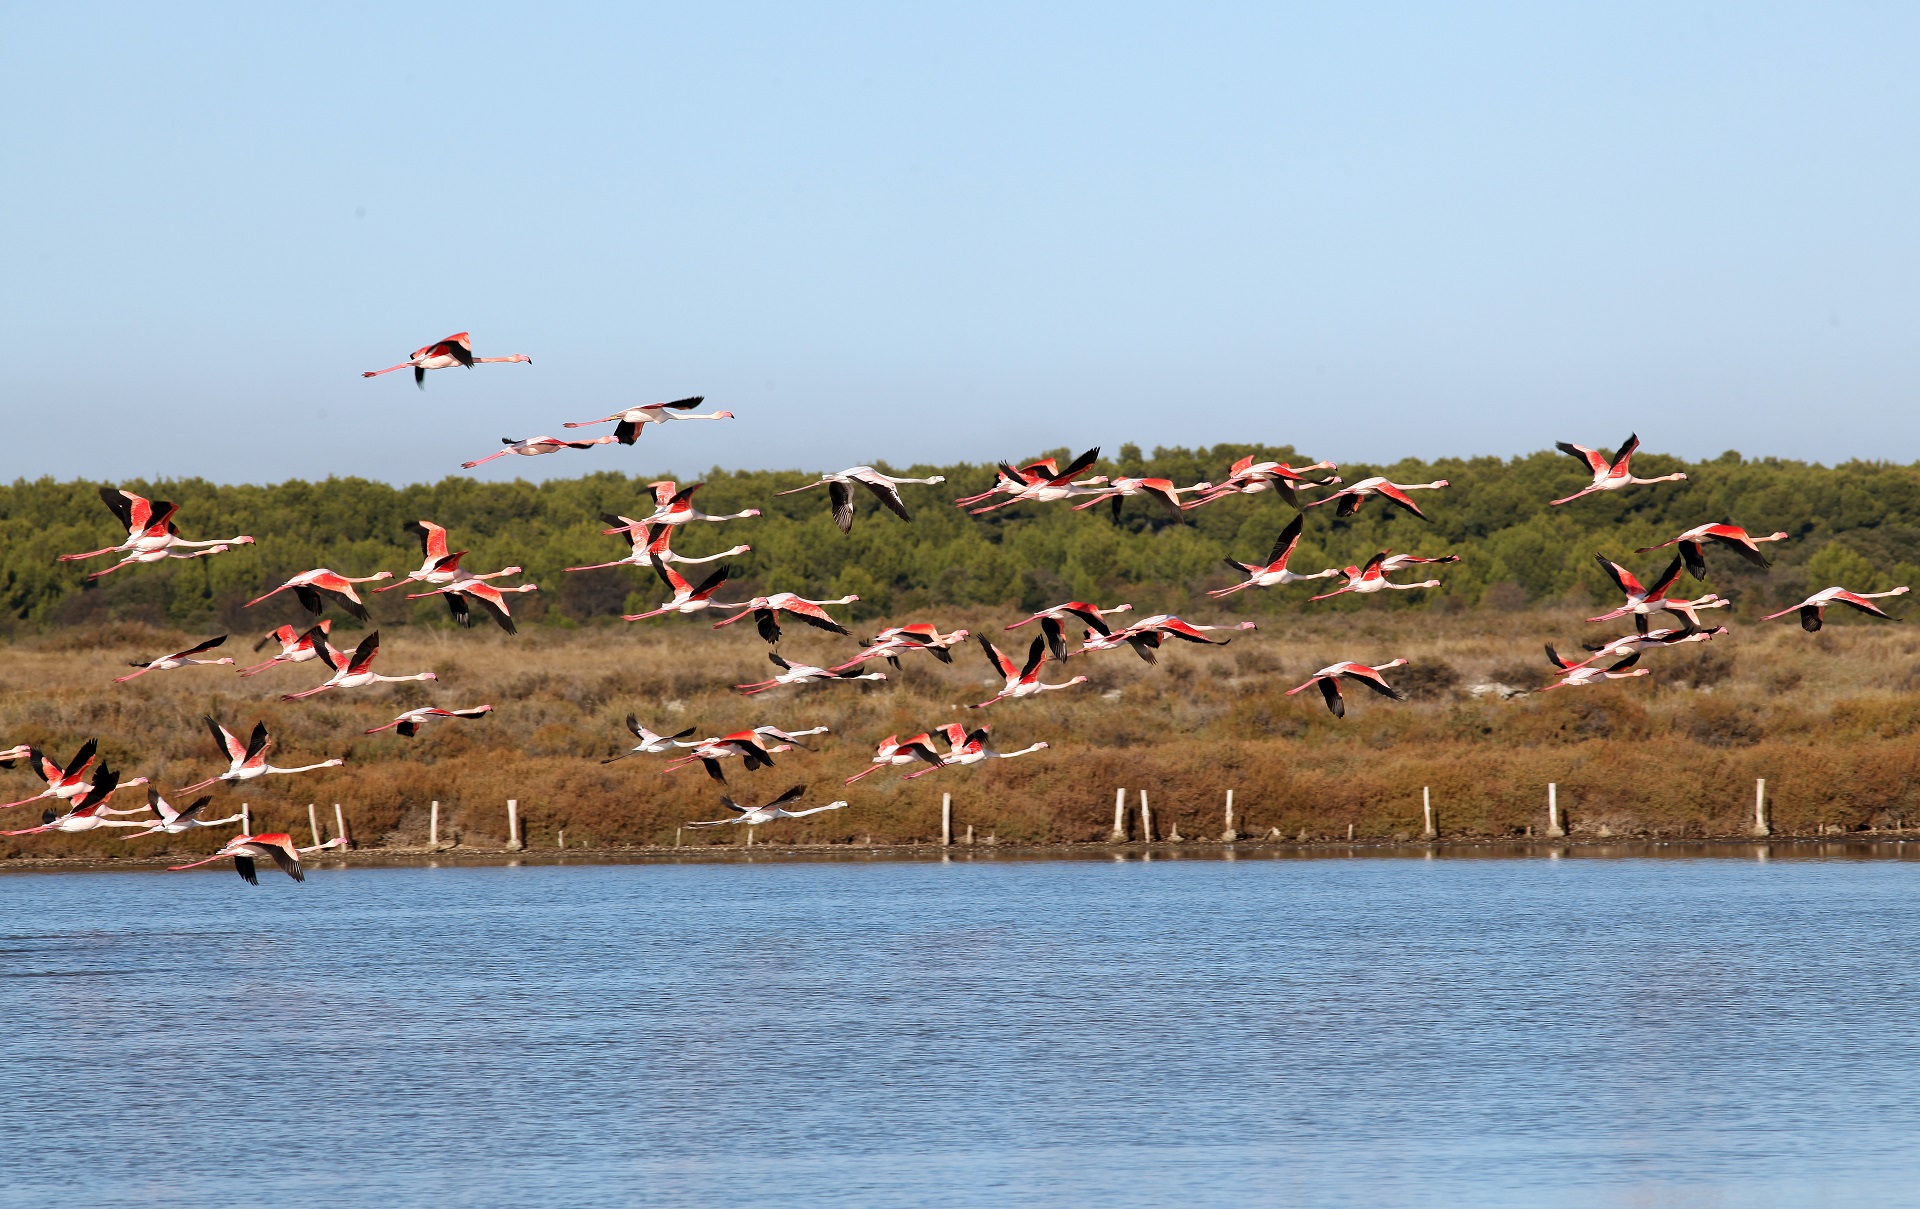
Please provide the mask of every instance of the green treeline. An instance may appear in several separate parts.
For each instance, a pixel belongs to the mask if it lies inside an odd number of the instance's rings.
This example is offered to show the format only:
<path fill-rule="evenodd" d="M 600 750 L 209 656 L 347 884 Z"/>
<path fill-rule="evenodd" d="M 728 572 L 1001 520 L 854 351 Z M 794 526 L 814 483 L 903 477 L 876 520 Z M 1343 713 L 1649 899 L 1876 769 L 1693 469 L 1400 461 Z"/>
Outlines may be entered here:
<path fill-rule="evenodd" d="M 195 479 L 115 484 L 180 506 L 179 531 L 189 540 L 251 533 L 259 544 L 208 558 L 129 567 L 91 584 L 84 577 L 112 559 L 61 565 L 56 556 L 116 543 L 124 537 L 91 483 L 38 480 L 0 488 L 0 624 L 16 629 L 128 620 L 261 631 L 300 614 L 289 601 L 243 610 L 241 603 L 299 571 L 322 565 L 352 576 L 417 567 L 420 549 L 403 524 L 420 517 L 445 525 L 472 570 L 520 564 L 542 591 L 514 599 L 515 614 L 531 622 L 574 625 L 653 605 L 666 596 L 651 574 L 628 568 L 568 575 L 561 568 L 621 558 L 625 541 L 600 535 L 603 511 L 643 517 L 650 509 L 646 478 L 604 473 L 537 484 L 459 479 L 400 487 L 353 478 L 236 487 Z M 1564 454 L 1544 451 L 1508 461 L 1492 457 L 1341 466 L 1346 483 L 1377 473 L 1403 483 L 1450 479 L 1448 490 L 1417 493 L 1430 525 L 1374 500 L 1349 521 L 1312 508 L 1294 569 L 1358 563 L 1382 547 L 1423 555 L 1458 553 L 1464 561 L 1437 570 L 1445 589 L 1372 600 L 1367 607 L 1452 609 L 1614 595 L 1591 558 L 1596 551 L 1650 573 L 1672 555 L 1632 553 L 1697 524 L 1725 520 L 1760 534 L 1785 529 L 1794 540 L 1767 547 L 1776 565 L 1767 573 L 1710 550 L 1714 589 L 1740 600 L 1744 612 L 1836 583 L 1864 590 L 1920 581 L 1920 467 L 1858 461 L 1831 468 L 1729 453 L 1699 464 L 1643 453 L 1633 468 L 1644 476 L 1686 470 L 1689 482 L 1628 489 L 1551 509 L 1545 502 L 1582 486 L 1587 476 Z M 1342 600 L 1308 607 L 1301 588 L 1246 592 L 1216 603 L 1201 594 L 1234 581 L 1222 558 L 1261 562 L 1291 511 L 1271 493 L 1224 500 L 1186 513 L 1182 524 L 1149 500 L 1128 500 L 1117 523 L 1105 505 L 1079 513 L 1066 504 L 1018 505 L 975 519 L 950 503 L 992 485 L 991 465 L 881 469 L 948 479 L 944 485 L 901 489 L 915 521 L 903 523 L 858 490 L 854 532 L 843 537 L 829 520 L 825 489 L 777 499 L 773 493 L 814 477 L 793 471 L 711 472 L 696 502 L 708 513 L 762 508 L 760 519 L 684 526 L 674 549 L 693 556 L 748 542 L 722 599 L 785 589 L 816 597 L 858 593 L 854 617 L 934 615 L 943 604 L 1033 609 L 1072 598 L 1204 614 L 1352 607 Z M 1143 452 L 1125 445 L 1097 473 L 1218 481 L 1241 455 L 1301 462 L 1290 447 L 1239 445 Z M 444 622 L 440 601 L 403 602 L 397 592 L 371 598 L 381 624 Z"/>

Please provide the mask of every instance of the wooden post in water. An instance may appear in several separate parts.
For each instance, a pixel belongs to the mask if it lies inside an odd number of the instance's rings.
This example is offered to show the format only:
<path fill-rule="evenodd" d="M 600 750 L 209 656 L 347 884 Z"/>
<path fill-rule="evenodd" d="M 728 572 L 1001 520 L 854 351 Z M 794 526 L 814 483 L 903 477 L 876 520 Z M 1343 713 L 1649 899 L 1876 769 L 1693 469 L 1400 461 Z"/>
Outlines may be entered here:
<path fill-rule="evenodd" d="M 430 806 L 429 847 L 437 849 L 439 841 L 439 821 L 440 805 L 437 800 L 432 800 Z"/>
<path fill-rule="evenodd" d="M 1225 843 L 1233 843 L 1239 838 L 1235 827 L 1233 805 L 1235 792 L 1229 788 L 1226 792 L 1225 807 L 1225 824 L 1221 839 Z"/>
<path fill-rule="evenodd" d="M 1142 841 L 1149 844 L 1153 842 L 1153 833 L 1152 820 L 1147 792 L 1142 789 L 1139 793 L 1139 808 L 1141 824 Z"/>
<path fill-rule="evenodd" d="M 1347 839 L 1350 844 L 1354 840 L 1355 832 L 1355 823 L 1349 822 L 1347 829 Z"/>
<path fill-rule="evenodd" d="M 250 809 L 250 805 L 243 801 L 241 815 L 242 815 L 242 825 L 241 834 L 252 835 L 252 827 Z"/>
<path fill-rule="evenodd" d="M 974 835 L 974 828 L 972 824 L 968 824 L 966 828 L 964 840 L 965 845 L 969 846 L 973 846 L 975 842 Z"/>
<path fill-rule="evenodd" d="M 950 793 L 942 793 L 941 840 L 942 846 L 952 846 L 952 799 Z"/>
<path fill-rule="evenodd" d="M 557 848 L 565 849 L 564 837 L 565 833 L 564 828 L 560 828 L 557 834 Z"/>
<path fill-rule="evenodd" d="M 1756 782 L 1754 812 L 1755 810 L 1752 834 L 1756 836 L 1770 836 L 1771 828 L 1768 814 L 1765 787 L 1766 783 L 1764 778 L 1758 778 Z"/>
<path fill-rule="evenodd" d="M 1562 822 L 1557 801 L 1557 783 L 1548 783 L 1548 821 L 1545 834 L 1550 837 L 1562 837 L 1566 835 L 1566 830 Z"/>
<path fill-rule="evenodd" d="M 683 828 L 677 826 L 674 846 L 677 848 L 681 846 L 682 840 L 682 834 Z"/>
<path fill-rule="evenodd" d="M 1128 839 L 1125 820 L 1125 788 L 1118 788 L 1116 794 L 1113 828 L 1109 838 L 1109 843 L 1124 843 Z"/>
<path fill-rule="evenodd" d="M 507 809 L 508 837 L 508 848 L 514 850 L 523 850 L 524 846 L 521 839 L 517 800 L 508 798 L 506 805 Z"/>
<path fill-rule="evenodd" d="M 314 803 L 309 803 L 309 821 L 313 839 L 312 843 L 316 846 L 321 845 L 322 839 L 317 822 L 316 807 Z"/>
<path fill-rule="evenodd" d="M 1430 798 L 1430 787 L 1423 786 L 1423 806 L 1424 824 L 1423 837 L 1427 839 L 1437 838 L 1437 831 L 1435 827 L 1433 811 Z"/>
<path fill-rule="evenodd" d="M 354 845 L 346 824 L 342 807 L 337 801 L 334 805 L 336 820 L 336 833 L 344 842 L 344 847 L 351 849 Z"/>

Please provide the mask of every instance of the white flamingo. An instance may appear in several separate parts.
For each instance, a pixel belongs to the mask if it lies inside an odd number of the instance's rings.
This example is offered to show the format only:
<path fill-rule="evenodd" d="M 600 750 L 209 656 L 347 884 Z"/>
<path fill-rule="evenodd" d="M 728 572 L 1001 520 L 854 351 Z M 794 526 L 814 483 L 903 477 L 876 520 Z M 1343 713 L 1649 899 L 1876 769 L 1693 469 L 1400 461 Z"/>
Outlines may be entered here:
<path fill-rule="evenodd" d="M 213 718 L 207 715 L 204 719 L 222 755 L 230 760 L 230 768 L 225 772 L 177 790 L 180 794 L 192 793 L 222 781 L 235 784 L 253 780 L 266 775 L 281 775 L 298 773 L 343 765 L 344 758 L 332 758 L 318 763 L 296 768 L 282 768 L 269 765 L 265 759 L 273 742 L 263 722 L 257 723 L 248 742 L 244 745 Z"/>
<path fill-rule="evenodd" d="M 565 423 L 563 428 L 574 429 L 612 422 L 616 424 L 615 437 L 622 445 L 633 445 L 649 424 L 662 425 L 674 421 L 726 420 L 735 418 L 731 410 L 691 415 L 692 410 L 704 402 L 704 396 L 693 396 L 670 401 L 631 407 L 597 420 Z"/>
<path fill-rule="evenodd" d="M 857 466 L 835 473 L 823 474 L 818 480 L 792 489 L 776 492 L 777 496 L 791 495 L 825 485 L 829 488 L 830 509 L 833 520 L 843 533 L 850 533 L 854 517 L 852 485 L 856 483 L 866 488 L 889 510 L 903 520 L 912 520 L 897 490 L 900 484 L 935 485 L 946 482 L 943 476 L 916 478 L 889 476 L 870 466 Z"/>

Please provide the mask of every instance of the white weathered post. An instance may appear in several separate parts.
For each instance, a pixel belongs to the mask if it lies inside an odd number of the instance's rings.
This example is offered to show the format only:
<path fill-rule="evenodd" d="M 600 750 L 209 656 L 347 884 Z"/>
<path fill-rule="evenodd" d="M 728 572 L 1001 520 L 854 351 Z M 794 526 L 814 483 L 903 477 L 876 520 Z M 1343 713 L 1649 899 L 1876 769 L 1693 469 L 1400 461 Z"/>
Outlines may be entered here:
<path fill-rule="evenodd" d="M 1233 843 L 1239 838 L 1235 827 L 1233 806 L 1234 802 L 1234 790 L 1228 788 L 1226 792 L 1225 807 L 1225 824 L 1221 839 L 1225 843 Z"/>
<path fill-rule="evenodd" d="M 436 799 L 430 802 L 429 846 L 437 849 L 439 839 L 439 824 L 440 804 Z"/>
<path fill-rule="evenodd" d="M 241 814 L 242 816 L 242 834 L 252 835 L 252 827 L 250 811 L 250 805 L 243 801 Z"/>
<path fill-rule="evenodd" d="M 950 793 L 942 793 L 941 842 L 942 846 L 952 846 L 952 799 Z"/>
<path fill-rule="evenodd" d="M 1772 833 L 1768 815 L 1765 788 L 1766 783 L 1764 778 L 1757 778 L 1756 784 L 1753 827 L 1752 834 L 1756 836 L 1768 836 Z"/>
<path fill-rule="evenodd" d="M 316 807 L 314 803 L 309 803 L 309 821 L 313 839 L 313 843 L 316 847 L 321 844 L 322 839 L 317 822 Z"/>
<path fill-rule="evenodd" d="M 1125 816 L 1125 788 L 1118 788 L 1116 794 L 1113 828 L 1109 838 L 1109 843 L 1124 843 L 1127 839 Z"/>
<path fill-rule="evenodd" d="M 968 824 L 965 831 L 964 842 L 966 846 L 972 846 L 975 844 L 974 833 L 974 828 L 972 824 Z"/>
<path fill-rule="evenodd" d="M 681 846 L 683 828 L 677 826 L 674 846 L 677 848 Z"/>
<path fill-rule="evenodd" d="M 754 826 L 748 826 L 745 846 L 749 848 L 753 845 L 754 833 Z"/>
<path fill-rule="evenodd" d="M 1139 793 L 1139 806 L 1141 825 L 1142 841 L 1149 844 L 1153 842 L 1153 833 L 1152 820 L 1147 792 L 1142 789 Z"/>
<path fill-rule="evenodd" d="M 1424 838 L 1432 839 L 1437 837 L 1432 806 L 1430 798 L 1430 787 L 1423 786 L 1423 792 Z"/>
<path fill-rule="evenodd" d="M 336 818 L 336 833 L 344 842 L 344 847 L 351 849 L 354 845 L 346 824 L 341 803 L 335 802 L 334 807 Z"/>
<path fill-rule="evenodd" d="M 560 828 L 557 834 L 557 847 L 563 849 L 565 846 L 564 839 L 565 833 L 564 828 Z"/>
<path fill-rule="evenodd" d="M 508 835 L 508 847 L 513 850 L 522 850 L 523 846 L 521 839 L 518 811 L 517 800 L 508 798 L 506 805 L 507 809 Z"/>
<path fill-rule="evenodd" d="M 1355 823 L 1349 822 L 1347 829 L 1347 838 L 1350 843 L 1354 840 L 1355 834 Z"/>
<path fill-rule="evenodd" d="M 1561 820 L 1557 799 L 1557 783 L 1548 783 L 1548 819 L 1546 834 L 1550 837 L 1562 837 L 1566 835 L 1566 830 Z"/>

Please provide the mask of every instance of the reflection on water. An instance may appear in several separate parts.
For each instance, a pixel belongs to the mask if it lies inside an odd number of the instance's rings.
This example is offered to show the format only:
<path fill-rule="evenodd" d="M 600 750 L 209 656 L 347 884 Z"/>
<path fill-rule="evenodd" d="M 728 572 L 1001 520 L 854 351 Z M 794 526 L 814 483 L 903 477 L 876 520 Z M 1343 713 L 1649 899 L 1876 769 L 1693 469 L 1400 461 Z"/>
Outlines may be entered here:
<path fill-rule="evenodd" d="M 1496 850 L 1239 852 L 1198 849 L 1039 862 L 968 850 L 945 859 L 315 870 L 306 886 L 217 875 L 59 874 L 0 878 L 0 1069 L 7 1073 L 9 1144 L 0 1154 L 0 1202 L 30 1204 L 622 1205 L 1325 1205 L 1920 1205 L 1920 932 L 1911 846 L 1728 845 L 1736 859 L 1662 859 L 1649 847 L 1525 847 L 1526 861 Z"/>

